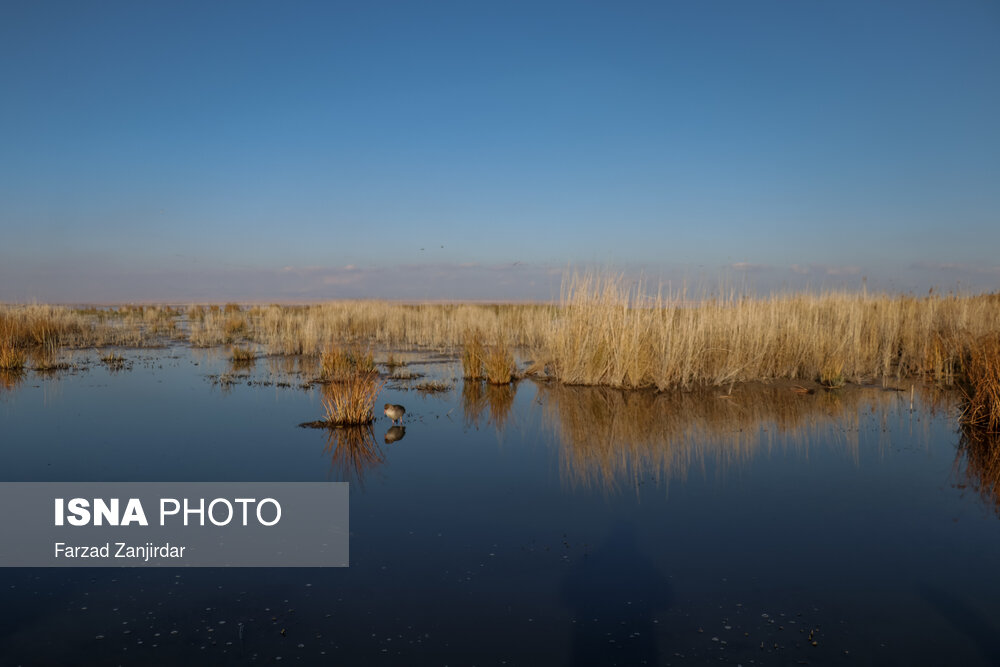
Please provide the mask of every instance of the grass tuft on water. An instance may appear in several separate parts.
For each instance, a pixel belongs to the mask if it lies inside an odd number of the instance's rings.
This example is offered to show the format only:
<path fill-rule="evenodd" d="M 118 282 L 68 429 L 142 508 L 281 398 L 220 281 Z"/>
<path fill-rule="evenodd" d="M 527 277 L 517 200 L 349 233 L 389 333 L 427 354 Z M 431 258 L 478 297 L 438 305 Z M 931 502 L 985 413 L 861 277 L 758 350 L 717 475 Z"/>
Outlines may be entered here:
<path fill-rule="evenodd" d="M 322 402 L 325 412 L 324 423 L 329 426 L 352 426 L 368 424 L 374 421 L 374 408 L 378 395 L 385 385 L 375 373 L 356 371 L 353 374 L 338 381 L 324 386 Z"/>
<path fill-rule="evenodd" d="M 23 371 L 27 362 L 27 356 L 25 352 L 15 347 L 10 342 L 4 341 L 0 343 L 0 370 L 9 371 Z"/>
<path fill-rule="evenodd" d="M 250 347 L 234 346 L 232 348 L 230 357 L 233 362 L 240 363 L 248 363 L 256 360 L 256 353 L 254 349 Z"/>

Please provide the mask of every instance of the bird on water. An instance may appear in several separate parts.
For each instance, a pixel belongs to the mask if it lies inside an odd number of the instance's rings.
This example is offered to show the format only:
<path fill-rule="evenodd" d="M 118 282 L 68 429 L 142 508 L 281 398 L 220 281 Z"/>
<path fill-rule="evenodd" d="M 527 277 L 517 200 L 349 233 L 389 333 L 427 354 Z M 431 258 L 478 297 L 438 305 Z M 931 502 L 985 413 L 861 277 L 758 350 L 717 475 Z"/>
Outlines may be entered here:
<path fill-rule="evenodd" d="M 401 421 L 406 409 L 401 405 L 391 404 L 387 403 L 384 407 L 384 414 L 391 419 L 394 424 L 397 420 Z"/>

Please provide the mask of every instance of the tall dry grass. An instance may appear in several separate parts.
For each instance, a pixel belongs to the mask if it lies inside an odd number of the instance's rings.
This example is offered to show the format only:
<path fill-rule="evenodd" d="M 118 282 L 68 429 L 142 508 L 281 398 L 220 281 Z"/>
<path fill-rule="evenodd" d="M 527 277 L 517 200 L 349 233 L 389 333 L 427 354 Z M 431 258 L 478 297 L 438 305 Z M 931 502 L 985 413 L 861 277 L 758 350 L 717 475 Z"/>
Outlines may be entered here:
<path fill-rule="evenodd" d="M 374 407 L 379 393 L 385 384 L 373 373 L 355 372 L 354 374 L 339 381 L 323 386 L 322 404 L 325 410 L 324 422 L 332 426 L 356 426 L 374 422 Z"/>
<path fill-rule="evenodd" d="M 567 384 L 666 389 L 784 378 L 818 380 L 830 385 L 920 375 L 949 381 L 960 366 L 965 339 L 1000 329 L 1000 299 L 995 295 L 914 298 L 859 293 L 785 294 L 755 298 L 732 295 L 693 301 L 680 291 L 648 297 L 645 285 L 625 282 L 621 277 L 604 274 L 575 275 L 564 283 L 560 316 L 552 322 L 536 351 L 537 365 L 544 366 L 554 377 Z"/>
<path fill-rule="evenodd" d="M 27 356 L 24 351 L 15 347 L 9 341 L 0 341 L 0 370 L 5 371 L 21 371 L 25 369 L 27 361 Z"/>
<path fill-rule="evenodd" d="M 67 347 L 139 346 L 160 344 L 165 336 L 172 336 L 175 332 L 177 311 L 166 307 L 155 307 L 108 309 L 76 309 L 47 305 L 0 305 L 0 342 L 19 349 L 37 348 L 46 346 Z"/>
<path fill-rule="evenodd" d="M 345 301 L 305 306 L 192 306 L 183 311 L 165 306 L 78 310 L 46 306 L 0 306 L 0 339 L 20 350 L 54 341 L 57 346 L 150 345 L 183 331 L 192 346 L 257 345 L 273 355 L 320 355 L 331 347 L 431 348 L 460 354 L 464 376 L 504 383 L 512 352 L 533 357 L 535 368 L 566 384 L 665 389 L 784 378 L 815 380 L 832 387 L 847 383 L 921 376 L 949 383 L 962 371 L 967 342 L 1000 330 L 1000 295 L 911 297 L 859 292 L 796 293 L 754 297 L 734 293 L 696 298 L 681 290 L 655 293 L 607 272 L 566 276 L 560 305 L 400 304 L 377 301 Z"/>
<path fill-rule="evenodd" d="M 969 428 L 993 435 L 1000 435 L 1000 331 L 970 341 L 964 362 L 964 374 L 960 387 L 965 399 L 965 405 L 961 417 L 962 423 Z"/>
<path fill-rule="evenodd" d="M 463 335 L 461 358 L 460 356 L 463 374 L 463 378 L 470 380 L 477 380 L 485 378 L 485 373 L 483 361 L 485 354 L 485 347 L 482 340 L 482 334 L 478 331 L 468 331 Z"/>
<path fill-rule="evenodd" d="M 358 374 L 375 374 L 377 370 L 374 361 L 374 356 L 371 350 L 362 351 L 360 346 L 356 345 L 348 349 L 337 347 L 329 347 L 320 356 L 320 368 L 321 378 L 325 380 L 338 381 L 346 380 Z"/>

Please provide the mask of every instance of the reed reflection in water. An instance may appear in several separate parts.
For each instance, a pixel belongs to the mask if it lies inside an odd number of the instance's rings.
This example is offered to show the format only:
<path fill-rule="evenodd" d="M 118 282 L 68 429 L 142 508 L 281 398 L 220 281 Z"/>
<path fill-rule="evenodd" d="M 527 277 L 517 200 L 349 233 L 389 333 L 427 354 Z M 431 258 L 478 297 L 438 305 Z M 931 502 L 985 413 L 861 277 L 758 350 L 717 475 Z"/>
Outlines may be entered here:
<path fill-rule="evenodd" d="M 479 380 L 466 380 L 463 385 L 462 400 L 465 426 L 479 428 L 482 420 L 485 415 L 487 425 L 492 426 L 501 434 L 512 414 L 517 388 L 517 384 L 506 384 L 500 385 L 488 384 Z"/>
<path fill-rule="evenodd" d="M 960 471 L 960 486 L 966 485 L 972 488 L 1000 517 L 1000 433 L 992 433 L 963 424 L 955 468 Z"/>
<path fill-rule="evenodd" d="M 726 394 L 715 390 L 666 392 L 617 390 L 612 388 L 567 386 L 553 383 L 538 386 L 545 426 L 552 431 L 560 447 L 560 474 L 565 484 L 615 493 L 649 479 L 662 483 L 685 478 L 693 470 L 705 470 L 710 462 L 723 477 L 730 468 L 747 464 L 757 454 L 793 449 L 807 457 L 811 443 L 834 441 L 856 465 L 859 458 L 859 429 L 862 415 L 870 412 L 885 423 L 889 408 L 909 399 L 909 394 L 872 388 L 804 394 L 786 386 L 738 386 Z"/>
<path fill-rule="evenodd" d="M 323 451 L 324 455 L 329 454 L 331 458 L 329 478 L 352 483 L 363 489 L 365 476 L 372 469 L 384 463 L 385 458 L 377 442 L 371 425 L 327 428 L 327 442 Z"/>
<path fill-rule="evenodd" d="M 23 382 L 26 376 L 26 372 L 22 370 L 16 370 L 0 369 L 0 389 L 8 391 L 12 391 Z"/>

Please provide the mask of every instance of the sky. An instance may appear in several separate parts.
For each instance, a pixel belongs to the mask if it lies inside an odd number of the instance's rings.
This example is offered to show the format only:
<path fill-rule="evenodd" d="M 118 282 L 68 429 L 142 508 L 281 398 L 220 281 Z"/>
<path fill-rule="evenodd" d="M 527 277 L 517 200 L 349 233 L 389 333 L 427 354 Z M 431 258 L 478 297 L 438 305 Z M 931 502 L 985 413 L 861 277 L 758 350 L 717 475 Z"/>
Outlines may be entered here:
<path fill-rule="evenodd" d="M 733 281 L 759 290 L 856 287 L 913 293 L 937 290 L 1000 290 L 1000 5 L 991 0 L 792 2 L 700 0 L 688 2 L 273 2 L 58 2 L 9 0 L 0 4 L 0 300 L 99 303 L 130 301 L 306 301 L 338 298 L 533 300 L 558 299 L 561 276 L 578 269 L 614 270 L 674 284 Z"/>

